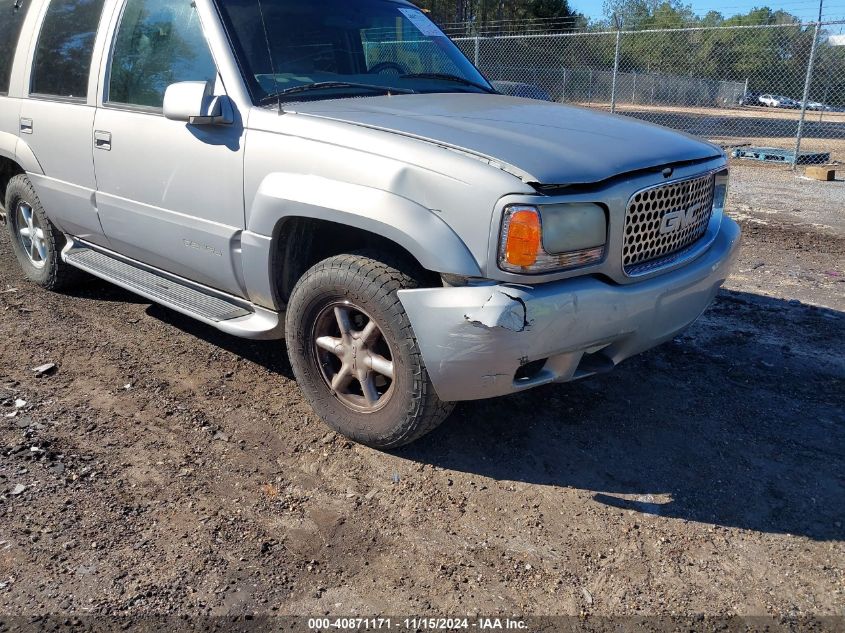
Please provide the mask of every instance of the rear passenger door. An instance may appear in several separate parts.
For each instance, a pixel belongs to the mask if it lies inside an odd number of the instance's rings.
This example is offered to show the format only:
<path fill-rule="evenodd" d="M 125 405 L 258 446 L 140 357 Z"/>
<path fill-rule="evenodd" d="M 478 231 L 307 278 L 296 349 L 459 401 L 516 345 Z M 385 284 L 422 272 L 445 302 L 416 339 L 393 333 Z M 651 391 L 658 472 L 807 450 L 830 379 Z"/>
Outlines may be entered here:
<path fill-rule="evenodd" d="M 239 239 L 244 223 L 243 180 L 243 126 L 236 112 L 235 123 L 227 126 L 193 125 L 164 118 L 162 108 L 166 86 L 180 81 L 208 81 L 215 84 L 217 95 L 224 91 L 194 3 L 189 0 L 126 0 L 113 31 L 110 60 L 103 74 L 102 103 L 96 114 L 94 160 L 98 185 L 97 202 L 104 230 L 115 250 L 138 261 L 236 295 L 243 294 L 238 278 Z"/>
<path fill-rule="evenodd" d="M 22 101 L 18 122 L 20 137 L 32 149 L 43 170 L 43 175 L 30 175 L 39 197 L 51 220 L 65 232 L 102 245 L 105 241 L 94 203 L 95 181 L 93 163 L 92 135 L 96 104 L 96 74 L 90 70 L 97 65 L 96 42 L 105 0 L 49 0 L 45 5 L 41 26 L 30 52 L 31 65 L 28 80 L 28 97 Z"/>
<path fill-rule="evenodd" d="M 12 90 L 12 72 L 20 37 L 31 1 L 27 0 L 0 0 L 0 156 L 13 160 L 15 159 L 19 127 L 20 101 L 20 85 L 15 86 L 18 90 Z M 1 208 L 4 200 L 0 200 Z"/>

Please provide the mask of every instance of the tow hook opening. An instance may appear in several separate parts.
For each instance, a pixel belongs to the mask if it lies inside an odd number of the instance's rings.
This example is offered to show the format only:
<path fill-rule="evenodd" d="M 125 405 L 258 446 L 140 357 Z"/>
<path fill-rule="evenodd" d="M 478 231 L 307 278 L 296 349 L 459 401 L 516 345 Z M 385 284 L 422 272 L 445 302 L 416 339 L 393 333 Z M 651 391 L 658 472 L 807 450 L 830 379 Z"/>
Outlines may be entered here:
<path fill-rule="evenodd" d="M 548 358 L 532 361 L 520 367 L 516 372 L 514 376 L 514 383 L 520 383 L 529 382 L 536 378 L 544 368 L 548 360 Z"/>

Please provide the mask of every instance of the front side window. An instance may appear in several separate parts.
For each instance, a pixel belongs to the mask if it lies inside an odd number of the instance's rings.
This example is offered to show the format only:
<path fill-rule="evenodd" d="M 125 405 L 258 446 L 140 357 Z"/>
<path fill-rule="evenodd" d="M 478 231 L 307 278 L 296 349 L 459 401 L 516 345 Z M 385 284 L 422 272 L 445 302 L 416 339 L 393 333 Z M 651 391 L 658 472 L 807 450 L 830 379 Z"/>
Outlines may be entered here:
<path fill-rule="evenodd" d="M 19 42 L 20 34 L 30 3 L 26 1 L 16 0 L 0 0 L 0 94 L 8 93 L 10 84 L 12 66 L 15 56 L 15 52 Z"/>
<path fill-rule="evenodd" d="M 162 107 L 166 88 L 170 84 L 183 81 L 213 81 L 216 76 L 216 68 L 204 37 L 196 11 L 189 0 L 128 0 L 114 44 L 107 100 L 112 103 L 158 108 Z"/>
<path fill-rule="evenodd" d="M 30 93 L 84 100 L 87 96 L 88 82 L 92 59 L 94 43 L 102 11 L 104 0 L 51 0 L 39 36 L 33 66 Z"/>
<path fill-rule="evenodd" d="M 286 99 L 312 99 L 378 95 L 389 91 L 414 93 L 427 92 L 490 92 L 492 87 L 459 50 L 424 13 L 408 3 L 391 0 L 287 0 L 283 2 L 268 0 L 216 0 L 256 103 L 271 102 L 276 95 L 284 95 Z"/>

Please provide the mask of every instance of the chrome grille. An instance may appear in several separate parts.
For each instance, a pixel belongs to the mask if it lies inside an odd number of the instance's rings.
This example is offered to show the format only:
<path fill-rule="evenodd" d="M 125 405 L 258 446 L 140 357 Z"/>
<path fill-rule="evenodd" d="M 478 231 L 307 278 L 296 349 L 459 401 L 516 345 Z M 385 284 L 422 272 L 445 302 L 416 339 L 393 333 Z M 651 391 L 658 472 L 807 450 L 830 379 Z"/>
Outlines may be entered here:
<path fill-rule="evenodd" d="M 623 269 L 627 275 L 641 274 L 678 258 L 680 253 L 705 236 L 712 213 L 716 177 L 712 174 L 656 186 L 639 192 L 632 197 L 627 207 L 623 245 Z"/>

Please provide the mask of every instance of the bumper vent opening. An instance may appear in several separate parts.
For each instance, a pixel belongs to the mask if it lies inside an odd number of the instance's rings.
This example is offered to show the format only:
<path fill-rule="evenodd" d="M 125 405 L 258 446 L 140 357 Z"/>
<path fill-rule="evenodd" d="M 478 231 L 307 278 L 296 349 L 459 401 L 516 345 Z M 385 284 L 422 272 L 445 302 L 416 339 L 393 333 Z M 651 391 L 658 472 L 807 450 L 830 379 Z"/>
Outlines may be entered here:
<path fill-rule="evenodd" d="M 547 358 L 542 359 L 530 362 L 520 367 L 516 372 L 514 376 L 514 383 L 520 383 L 529 382 L 538 376 L 545 366 L 548 360 Z"/>

